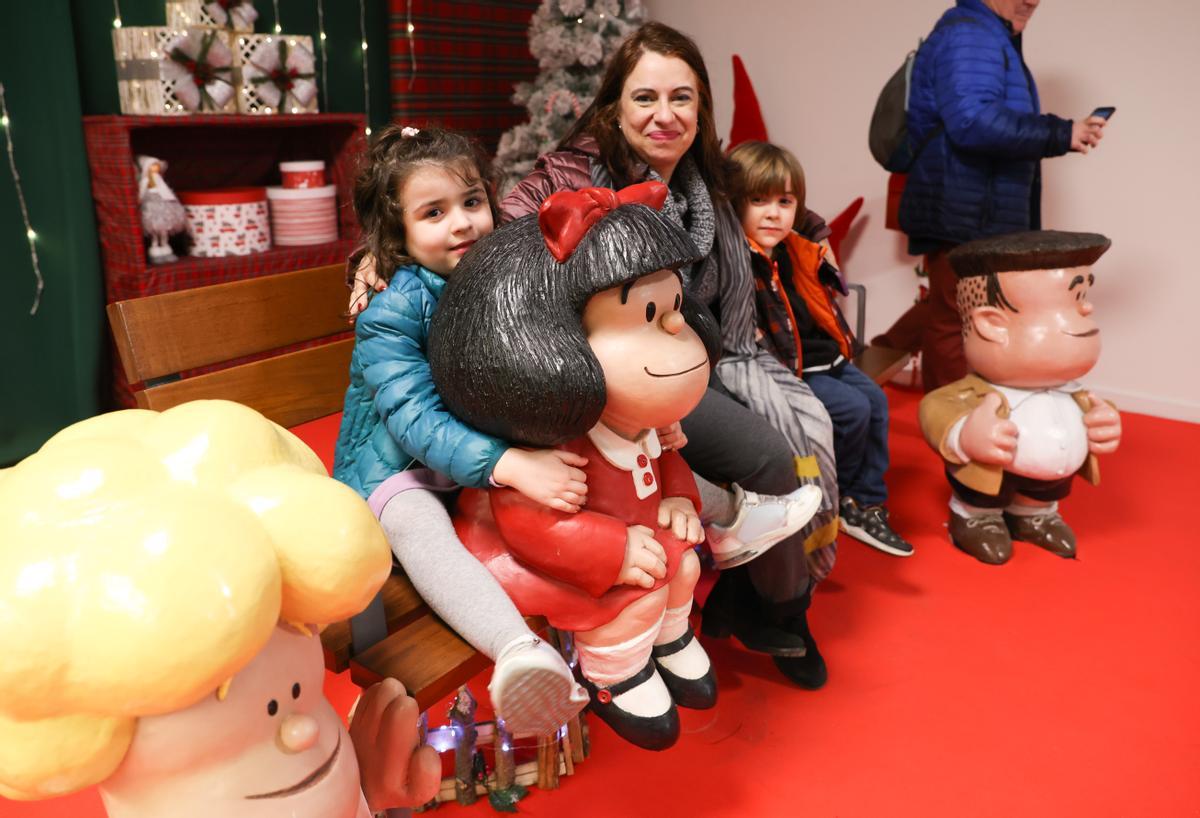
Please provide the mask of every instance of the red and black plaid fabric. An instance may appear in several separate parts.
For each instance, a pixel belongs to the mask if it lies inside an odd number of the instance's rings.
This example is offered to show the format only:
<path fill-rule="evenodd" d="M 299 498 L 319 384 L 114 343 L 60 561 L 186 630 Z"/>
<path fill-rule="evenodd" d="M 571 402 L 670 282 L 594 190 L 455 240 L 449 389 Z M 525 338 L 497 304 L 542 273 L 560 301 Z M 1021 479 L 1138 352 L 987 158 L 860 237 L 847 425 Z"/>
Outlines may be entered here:
<path fill-rule="evenodd" d="M 289 116 L 208 116 L 180 117 L 84 116 L 84 132 L 101 245 L 107 303 L 116 301 L 343 262 L 357 242 L 359 231 L 350 202 L 350 191 L 360 155 L 365 147 L 365 118 L 360 114 L 318 114 Z M 279 184 L 278 162 L 291 160 L 324 159 L 331 183 L 337 187 L 340 240 L 329 244 L 278 248 L 255 254 L 217 258 L 182 257 L 177 263 L 148 265 L 138 203 L 138 181 L 134 158 L 143 153 L 167 161 L 165 178 L 175 191 Z M 114 351 L 113 396 L 118 406 L 135 405 Z"/>
<path fill-rule="evenodd" d="M 510 101 L 517 81 L 533 80 L 539 69 L 528 48 L 528 27 L 539 0 L 490 0 L 484 4 L 475 0 L 390 0 L 390 31 L 392 118 L 399 123 L 419 125 L 430 122 L 474 135 L 493 153 L 503 131 L 525 120 L 528 113 Z M 410 7 L 414 31 L 410 42 L 407 30 Z M 416 71 L 414 76 L 410 57 L 416 57 Z"/>

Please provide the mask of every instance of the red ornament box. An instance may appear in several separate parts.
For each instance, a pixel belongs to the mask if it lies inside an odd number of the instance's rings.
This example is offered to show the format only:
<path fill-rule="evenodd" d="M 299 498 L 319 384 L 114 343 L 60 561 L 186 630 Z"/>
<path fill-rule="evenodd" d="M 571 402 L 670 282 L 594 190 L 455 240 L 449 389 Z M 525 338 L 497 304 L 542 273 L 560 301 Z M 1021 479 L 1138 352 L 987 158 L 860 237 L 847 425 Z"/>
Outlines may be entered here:
<path fill-rule="evenodd" d="M 116 301 L 335 263 L 343 261 L 358 241 L 358 226 L 350 203 L 353 178 L 365 144 L 365 118 L 360 114 L 304 114 L 263 117 L 214 115 L 202 117 L 85 116 L 83 124 L 100 239 L 107 303 Z M 183 256 L 177 263 L 148 265 L 139 213 L 134 157 L 143 153 L 168 161 L 167 181 L 175 191 L 278 185 L 280 161 L 320 159 L 325 161 L 330 183 L 337 187 L 338 240 L 324 244 L 278 248 L 251 255 L 213 258 Z M 113 392 L 117 406 L 135 405 L 114 353 Z"/>

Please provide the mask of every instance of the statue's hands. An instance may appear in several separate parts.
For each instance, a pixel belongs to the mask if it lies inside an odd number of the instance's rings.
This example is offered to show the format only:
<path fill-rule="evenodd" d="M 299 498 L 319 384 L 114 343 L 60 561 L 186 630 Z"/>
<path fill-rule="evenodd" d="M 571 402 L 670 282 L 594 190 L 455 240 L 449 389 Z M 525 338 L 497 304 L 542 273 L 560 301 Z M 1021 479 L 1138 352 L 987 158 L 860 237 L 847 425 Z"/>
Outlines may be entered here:
<path fill-rule="evenodd" d="M 682 497 L 667 497 L 660 502 L 658 510 L 658 524 L 660 528 L 670 529 L 676 538 L 694 545 L 702 541 L 704 537 L 701 522 L 692 500 Z"/>
<path fill-rule="evenodd" d="M 418 746 L 418 707 L 415 699 L 408 696 L 403 685 L 393 677 L 368 688 L 356 705 L 349 728 L 350 737 L 356 752 L 363 792 L 370 810 L 375 813 L 391 808 L 414 807 L 428 802 L 437 794 L 441 780 L 441 763 L 437 752 L 430 746 Z"/>
<path fill-rule="evenodd" d="M 1101 399 L 1094 392 L 1087 392 L 1092 407 L 1083 415 L 1083 421 L 1087 431 L 1089 452 L 1093 454 L 1110 454 L 1118 448 L 1122 432 L 1120 415 L 1115 408 Z"/>
<path fill-rule="evenodd" d="M 380 292 L 387 288 L 387 282 L 377 274 L 374 255 L 365 253 L 355 271 L 348 309 L 349 318 L 351 322 L 365 309 L 373 292 Z"/>
<path fill-rule="evenodd" d="M 627 528 L 625 557 L 618 575 L 617 583 L 647 588 L 652 588 L 656 580 L 665 578 L 666 572 L 666 553 L 661 544 L 656 541 L 650 528 L 638 524 Z"/>
<path fill-rule="evenodd" d="M 959 447 L 969 461 L 989 465 L 1007 466 L 1011 464 L 1016 452 L 1018 432 L 1017 426 L 1012 421 L 998 417 L 997 413 L 1002 404 L 1002 398 L 998 393 L 992 392 L 985 396 L 982 402 L 968 414 L 960 433 Z"/>
<path fill-rule="evenodd" d="M 687 438 L 683 431 L 679 422 L 675 422 L 669 426 L 656 430 L 660 445 L 663 450 L 678 450 L 683 448 L 687 443 Z"/>

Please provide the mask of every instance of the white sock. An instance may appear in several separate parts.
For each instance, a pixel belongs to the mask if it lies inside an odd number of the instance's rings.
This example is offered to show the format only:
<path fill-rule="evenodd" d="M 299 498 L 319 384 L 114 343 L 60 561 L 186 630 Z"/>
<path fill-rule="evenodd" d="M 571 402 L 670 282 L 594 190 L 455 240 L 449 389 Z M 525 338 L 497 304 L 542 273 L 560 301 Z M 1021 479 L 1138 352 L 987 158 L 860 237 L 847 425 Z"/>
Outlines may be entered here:
<path fill-rule="evenodd" d="M 1058 502 L 1054 501 L 1048 505 L 1040 506 L 1032 506 L 1014 502 L 1004 509 L 1007 513 L 1018 516 L 1028 516 L 1047 515 L 1057 513 L 1058 506 Z"/>
<path fill-rule="evenodd" d="M 644 668 L 649 660 L 651 647 L 659 629 L 659 623 L 655 623 L 650 629 L 624 642 L 608 646 L 595 646 L 576 640 L 583 675 L 598 687 L 607 687 L 630 678 Z M 660 676 L 655 672 L 650 679 L 633 689 L 614 697 L 613 702 L 621 709 L 633 715 L 648 717 L 660 716 L 672 707 L 672 699 Z"/>
<path fill-rule="evenodd" d="M 995 514 L 999 513 L 1001 509 L 981 507 L 968 504 L 961 500 L 956 494 L 952 494 L 949 503 L 949 507 L 953 512 L 962 517 L 974 517 Z"/>
<path fill-rule="evenodd" d="M 711 669 L 711 664 L 705 652 L 697 639 L 693 638 L 691 642 L 683 649 L 667 656 L 656 658 L 659 664 L 680 678 L 689 679 L 697 679 L 702 677 Z M 689 627 L 688 619 L 692 602 L 689 598 L 687 604 L 666 610 L 659 638 L 655 640 L 655 644 L 665 644 L 684 635 Z"/>

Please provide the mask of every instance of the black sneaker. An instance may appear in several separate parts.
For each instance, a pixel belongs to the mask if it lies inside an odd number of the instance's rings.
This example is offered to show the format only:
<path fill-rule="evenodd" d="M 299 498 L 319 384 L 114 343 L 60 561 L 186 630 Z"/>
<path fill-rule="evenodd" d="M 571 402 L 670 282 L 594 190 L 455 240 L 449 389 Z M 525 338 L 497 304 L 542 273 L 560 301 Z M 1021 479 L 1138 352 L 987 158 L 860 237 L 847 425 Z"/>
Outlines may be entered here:
<path fill-rule="evenodd" d="M 911 556 L 914 550 L 912 545 L 897 534 L 891 527 L 888 521 L 888 511 L 881 505 L 875 505 L 860 507 L 852 497 L 842 497 L 839 506 L 841 529 L 852 537 L 890 555 L 901 557 Z"/>

